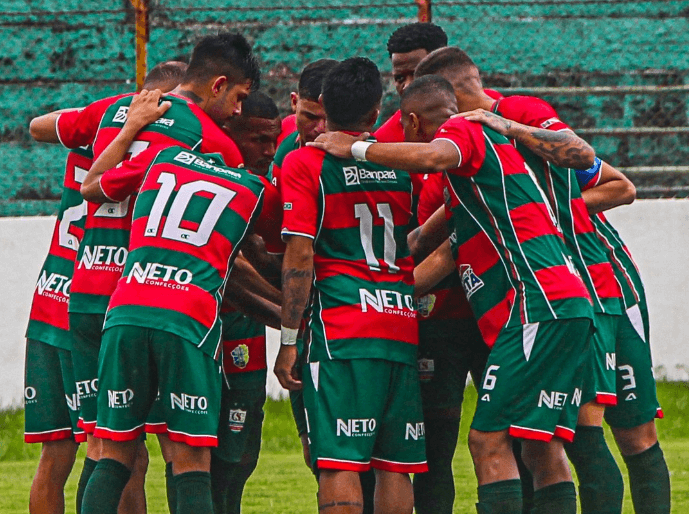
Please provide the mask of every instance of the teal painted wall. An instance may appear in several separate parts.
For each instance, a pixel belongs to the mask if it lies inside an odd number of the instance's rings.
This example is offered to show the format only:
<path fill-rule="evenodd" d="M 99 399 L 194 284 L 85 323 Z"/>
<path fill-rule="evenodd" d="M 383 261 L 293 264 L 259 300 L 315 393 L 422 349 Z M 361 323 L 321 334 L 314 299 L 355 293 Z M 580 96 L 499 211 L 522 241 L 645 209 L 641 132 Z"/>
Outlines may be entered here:
<path fill-rule="evenodd" d="M 487 86 L 500 87 L 624 85 L 686 85 L 689 72 L 689 1 L 611 1 L 565 0 L 553 2 L 514 0 L 492 1 L 434 1 L 433 20 L 447 30 L 451 43 L 463 47 L 480 66 Z M 100 97 L 132 90 L 134 74 L 133 12 L 128 0 L 107 3 L 93 0 L 4 0 L 0 9 L 0 142 L 0 216 L 49 214 L 56 211 L 65 152 L 60 147 L 32 143 L 27 126 L 32 117 L 58 108 L 83 105 Z M 322 57 L 343 58 L 364 54 L 378 63 L 389 82 L 390 67 L 386 47 L 387 38 L 396 27 L 416 20 L 416 8 L 412 0 L 382 2 L 370 7 L 360 0 L 280 0 L 237 1 L 197 0 L 192 8 L 181 0 L 152 0 L 149 64 L 169 59 L 186 59 L 197 37 L 220 30 L 239 30 L 251 40 L 263 64 L 263 88 L 287 111 L 288 92 L 294 89 L 298 73 L 305 63 Z M 687 126 L 688 93 L 683 92 L 664 95 L 617 95 L 570 97 L 547 96 L 567 122 L 576 128 L 655 126 Z M 668 136 L 590 137 L 599 154 L 620 166 L 689 164 L 689 135 Z M 642 184 L 689 184 L 689 174 L 666 176 L 634 176 Z M 383 110 L 387 115 L 396 108 L 396 96 L 390 87 Z"/>

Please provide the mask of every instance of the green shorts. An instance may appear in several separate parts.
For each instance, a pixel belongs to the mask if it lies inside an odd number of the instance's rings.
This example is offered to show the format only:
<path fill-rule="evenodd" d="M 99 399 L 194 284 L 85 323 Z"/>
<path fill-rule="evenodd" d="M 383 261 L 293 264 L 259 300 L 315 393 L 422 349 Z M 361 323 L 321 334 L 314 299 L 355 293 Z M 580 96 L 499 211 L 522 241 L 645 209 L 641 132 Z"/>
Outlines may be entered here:
<path fill-rule="evenodd" d="M 171 440 L 194 446 L 217 446 L 217 435 L 221 390 L 221 372 L 219 363 L 185 339 L 167 332 L 148 328 L 121 325 L 108 328 L 104 331 L 98 371 L 99 384 L 97 425 L 94 433 L 96 437 L 118 441 L 131 441 L 142 433 L 156 396 L 160 395 L 161 417 L 166 429 L 166 433 Z"/>
<path fill-rule="evenodd" d="M 594 401 L 598 404 L 606 406 L 612 406 L 617 404 L 616 383 L 616 346 L 615 342 L 617 329 L 621 316 L 598 313 L 595 316 L 596 330 L 591 338 L 590 361 L 585 367 L 582 397 L 582 405 Z"/>
<path fill-rule="evenodd" d="M 475 319 L 464 319 L 433 321 L 419 321 L 419 332 L 418 365 L 423 407 L 424 411 L 440 409 L 456 409 L 459 415 L 463 398 L 467 375 L 471 373 L 475 383 L 479 382 L 483 374 L 490 349 L 484 342 Z"/>
<path fill-rule="evenodd" d="M 618 402 L 616 406 L 607 408 L 605 414 L 605 420 L 611 427 L 620 428 L 633 428 L 644 424 L 656 418 L 662 418 L 664 415 L 657 398 L 655 381 L 652 371 L 652 362 L 650 346 L 647 337 L 648 320 L 643 311 L 637 305 L 627 309 L 626 315 L 621 316 L 616 335 L 617 383 Z"/>
<path fill-rule="evenodd" d="M 417 371 L 413 366 L 379 359 L 354 359 L 313 362 L 304 367 L 304 401 L 313 468 L 362 472 L 372 468 L 401 473 L 427 472 L 425 453 L 425 432 Z"/>
<path fill-rule="evenodd" d="M 490 432 L 506 430 L 514 437 L 548 442 L 555 436 L 572 442 L 582 395 L 582 372 L 589 356 L 589 342 L 591 331 L 591 320 L 587 318 L 576 319 L 555 320 L 529 324 L 519 327 L 503 329 L 490 353 L 482 382 L 478 390 L 477 408 L 471 427 L 479 431 Z"/>
<path fill-rule="evenodd" d="M 264 415 L 263 409 L 266 399 L 265 382 L 257 387 L 247 388 L 228 387 L 227 383 L 223 383 L 218 432 L 218 446 L 212 450 L 213 454 L 226 462 L 248 464 L 257 461 L 261 445 L 261 434 Z"/>
<path fill-rule="evenodd" d="M 98 362 L 105 314 L 96 314 L 69 313 L 70 332 L 73 340 L 72 357 L 76 387 L 80 405 L 79 424 L 87 434 L 93 434 L 96 425 L 98 382 Z"/>
<path fill-rule="evenodd" d="M 27 339 L 25 366 L 25 433 L 24 438 L 26 443 L 41 443 L 73 438 L 77 442 L 83 442 L 87 439 L 84 431 L 77 427 L 79 410 L 79 405 L 72 365 L 71 352 L 36 340 Z"/>

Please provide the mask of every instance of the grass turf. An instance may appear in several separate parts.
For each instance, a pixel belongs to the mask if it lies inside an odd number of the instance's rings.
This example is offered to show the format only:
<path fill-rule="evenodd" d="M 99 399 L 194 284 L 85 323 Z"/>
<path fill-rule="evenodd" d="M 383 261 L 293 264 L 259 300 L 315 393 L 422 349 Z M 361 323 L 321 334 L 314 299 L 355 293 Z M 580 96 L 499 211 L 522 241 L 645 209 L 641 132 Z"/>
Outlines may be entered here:
<path fill-rule="evenodd" d="M 243 499 L 242 512 L 246 514 L 273 512 L 296 514 L 316 512 L 316 483 L 303 461 L 288 401 L 269 401 L 266 406 L 266 420 L 264 425 L 262 453 L 256 470 L 247 484 Z M 673 506 L 672 513 L 689 512 L 689 385 L 684 383 L 658 383 L 658 393 L 667 418 L 658 422 L 659 436 L 671 471 Z M 0 413 L 0 492 L 0 511 L 4 514 L 23 514 L 28 512 L 28 499 L 30 486 L 40 452 L 40 445 L 26 445 L 22 443 L 23 412 L 20 408 Z M 474 512 L 476 485 L 470 458 L 466 446 L 467 433 L 476 400 L 475 390 L 470 386 L 467 391 L 459 443 L 454 461 L 456 490 L 455 513 Z M 153 438 L 149 438 L 150 465 L 146 486 L 149 514 L 166 513 L 164 466 L 157 443 Z M 84 452 L 82 448 L 66 489 L 67 512 L 74 512 L 75 492 Z M 608 430 L 608 441 L 625 476 L 626 470 Z M 633 514 L 626 477 L 624 514 Z"/>

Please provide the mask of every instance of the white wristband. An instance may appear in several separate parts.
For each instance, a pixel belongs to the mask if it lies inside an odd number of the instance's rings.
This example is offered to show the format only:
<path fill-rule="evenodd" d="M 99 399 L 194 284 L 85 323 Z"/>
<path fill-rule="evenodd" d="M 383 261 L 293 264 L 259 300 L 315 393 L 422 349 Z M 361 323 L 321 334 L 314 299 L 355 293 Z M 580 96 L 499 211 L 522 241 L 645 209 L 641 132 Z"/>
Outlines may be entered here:
<path fill-rule="evenodd" d="M 281 326 L 281 345 L 288 346 L 295 346 L 297 342 L 298 329 L 293 329 Z"/>
<path fill-rule="evenodd" d="M 352 156 L 359 161 L 366 161 L 366 152 L 369 146 L 371 146 L 372 142 L 362 141 L 358 141 L 353 143 L 351 149 Z"/>

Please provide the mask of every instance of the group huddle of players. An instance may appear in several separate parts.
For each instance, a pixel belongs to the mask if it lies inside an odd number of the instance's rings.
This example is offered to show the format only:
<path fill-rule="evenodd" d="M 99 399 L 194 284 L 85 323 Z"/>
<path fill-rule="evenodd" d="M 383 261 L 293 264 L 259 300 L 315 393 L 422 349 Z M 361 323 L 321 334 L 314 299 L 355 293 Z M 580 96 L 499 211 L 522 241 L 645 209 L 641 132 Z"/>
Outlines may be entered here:
<path fill-rule="evenodd" d="M 455 496 L 452 469 L 467 373 L 471 373 L 479 394 L 468 442 L 478 481 L 478 513 L 575 514 L 578 499 L 567 460 L 577 471 L 582 513 L 621 513 L 623 479 L 603 436 L 602 419 L 609 423 L 628 469 L 636 513 L 670 513 L 669 476 L 653 420 L 662 416 L 651 371 L 648 316 L 643 285 L 630 253 L 602 211 L 634 201 L 634 186 L 572 131 L 544 100 L 483 89 L 477 65 L 434 24 L 416 23 L 398 28 L 387 41 L 401 109 L 373 133 L 384 89 L 378 67 L 365 57 L 308 63 L 291 98 L 294 115 L 282 120 L 273 99 L 259 91 L 260 73 L 257 60 L 243 35 L 225 33 L 201 39 L 187 64 L 171 61 L 153 67 L 140 94 L 124 94 L 34 118 L 29 129 L 36 140 L 69 147 L 62 200 L 49 252 L 36 287 L 27 335 L 25 441 L 44 444 L 30 499 L 30 513 L 64 513 L 64 487 L 81 441 L 88 447 L 77 493 L 77 513 L 145 513 L 143 486 L 148 460 L 143 434 L 157 434 L 165 461 L 168 505 L 171 513 L 239 513 L 244 485 L 256 466 L 260 447 L 266 375 L 265 325 L 281 329 L 281 347 L 273 370 L 290 395 L 305 458 L 318 480 L 318 510 L 324 513 L 451 513 Z"/>

